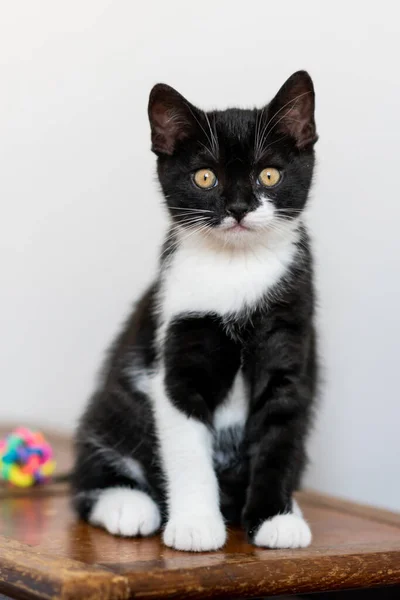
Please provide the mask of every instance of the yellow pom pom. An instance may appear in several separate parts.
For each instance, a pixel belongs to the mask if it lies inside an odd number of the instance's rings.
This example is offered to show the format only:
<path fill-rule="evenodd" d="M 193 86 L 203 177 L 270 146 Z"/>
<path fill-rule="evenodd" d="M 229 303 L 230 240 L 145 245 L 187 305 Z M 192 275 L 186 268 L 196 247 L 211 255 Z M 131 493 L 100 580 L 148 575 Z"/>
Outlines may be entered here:
<path fill-rule="evenodd" d="M 29 487 L 34 484 L 34 479 L 32 475 L 33 474 L 23 473 L 17 465 L 12 465 L 9 471 L 8 477 L 10 482 L 15 485 L 19 487 Z"/>

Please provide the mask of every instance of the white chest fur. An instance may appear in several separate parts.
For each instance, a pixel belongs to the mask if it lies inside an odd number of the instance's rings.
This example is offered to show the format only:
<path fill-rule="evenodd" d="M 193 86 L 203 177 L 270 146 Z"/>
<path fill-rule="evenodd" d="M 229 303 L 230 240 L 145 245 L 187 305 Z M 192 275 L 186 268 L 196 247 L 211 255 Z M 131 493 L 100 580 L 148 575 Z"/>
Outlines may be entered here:
<path fill-rule="evenodd" d="M 291 263 L 296 251 L 295 241 L 297 237 L 293 236 L 289 239 L 283 240 L 270 248 L 262 245 L 252 248 L 232 251 L 224 250 L 217 251 L 193 238 L 183 242 L 172 256 L 171 262 L 164 274 L 161 297 L 161 310 L 165 323 L 177 315 L 188 312 L 203 313 L 213 312 L 222 316 L 238 312 L 244 309 L 253 307 L 265 293 L 279 282 Z"/>
<path fill-rule="evenodd" d="M 233 385 L 224 402 L 218 406 L 214 414 L 213 422 L 216 432 L 238 426 L 243 426 L 246 420 L 248 411 L 248 393 L 243 376 L 240 369 L 235 378 Z"/>
<path fill-rule="evenodd" d="M 213 418 L 214 430 L 214 464 L 220 468 L 225 468 L 230 466 L 237 458 L 241 442 L 243 438 L 245 423 L 247 418 L 249 406 L 248 399 L 248 390 L 240 369 L 236 376 L 231 389 L 223 403 L 216 408 Z M 231 435 L 225 435 L 229 429 Z"/>

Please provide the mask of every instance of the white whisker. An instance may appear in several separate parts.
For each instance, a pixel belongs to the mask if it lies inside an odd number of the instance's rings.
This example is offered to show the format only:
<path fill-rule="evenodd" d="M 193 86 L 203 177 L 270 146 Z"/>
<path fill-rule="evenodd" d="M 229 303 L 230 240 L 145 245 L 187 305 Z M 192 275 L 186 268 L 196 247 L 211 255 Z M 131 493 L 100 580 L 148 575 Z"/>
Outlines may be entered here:
<path fill-rule="evenodd" d="M 286 116 L 294 109 L 296 104 L 301 97 L 312 92 L 307 91 L 300 94 L 283 105 L 268 121 L 264 127 L 261 136 L 261 138 L 257 154 L 256 155 L 256 160 L 258 160 L 261 156 L 264 151 L 264 144 L 271 132 L 282 120 Z M 269 126 L 276 117 L 290 104 L 293 104 L 287 112 L 274 124 L 272 128 L 268 130 Z"/>
<path fill-rule="evenodd" d="M 205 209 L 199 209 L 184 207 L 169 206 L 170 209 L 185 211 L 196 212 L 203 212 L 212 213 L 213 211 Z"/>
<path fill-rule="evenodd" d="M 209 151 L 213 157 L 217 160 L 217 156 L 214 151 L 213 141 L 212 141 L 198 118 L 191 108 L 189 104 L 187 104 L 187 106 L 192 115 L 202 130 L 207 139 L 207 140 L 210 145 L 210 147 Z"/>

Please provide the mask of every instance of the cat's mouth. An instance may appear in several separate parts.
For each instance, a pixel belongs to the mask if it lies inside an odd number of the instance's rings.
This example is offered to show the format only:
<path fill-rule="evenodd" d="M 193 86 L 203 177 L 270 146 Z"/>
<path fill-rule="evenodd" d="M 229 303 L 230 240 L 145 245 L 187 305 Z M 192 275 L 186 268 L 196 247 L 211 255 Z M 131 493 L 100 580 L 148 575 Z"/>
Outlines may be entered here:
<path fill-rule="evenodd" d="M 254 230 L 249 224 L 243 221 L 243 220 L 239 222 L 229 217 L 218 227 L 225 232 L 230 232 L 234 233 L 247 232 Z"/>
<path fill-rule="evenodd" d="M 226 231 L 236 233 L 244 232 L 253 230 L 247 225 L 242 223 L 237 223 L 227 228 Z"/>

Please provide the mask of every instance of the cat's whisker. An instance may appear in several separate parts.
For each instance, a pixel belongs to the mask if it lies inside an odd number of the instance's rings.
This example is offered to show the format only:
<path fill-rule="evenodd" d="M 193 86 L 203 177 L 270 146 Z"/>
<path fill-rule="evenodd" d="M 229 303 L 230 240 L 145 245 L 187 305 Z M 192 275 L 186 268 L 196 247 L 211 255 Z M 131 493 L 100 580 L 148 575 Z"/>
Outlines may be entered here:
<path fill-rule="evenodd" d="M 282 227 L 275 223 L 270 223 L 260 227 L 259 230 L 265 233 L 275 233 L 282 236 L 287 236 L 291 229 L 286 227 Z M 296 245 L 304 250 L 308 250 L 308 245 L 299 238 L 296 242 Z"/>
<path fill-rule="evenodd" d="M 207 218 L 200 217 L 195 219 L 191 218 L 185 218 L 174 223 L 174 227 L 179 228 L 186 227 L 198 224 L 203 224 L 210 223 L 209 219 Z"/>
<path fill-rule="evenodd" d="M 268 144 L 267 146 L 263 146 L 259 158 L 260 158 L 264 155 L 268 148 L 288 137 L 290 137 L 286 134 Z"/>
<path fill-rule="evenodd" d="M 194 213 L 181 213 L 174 215 L 175 222 L 181 222 L 181 220 L 190 219 L 204 219 L 202 220 L 210 219 L 210 215 L 205 215 Z"/>
<path fill-rule="evenodd" d="M 212 156 L 217 160 L 218 156 L 215 154 L 213 145 L 212 141 L 203 126 L 200 121 L 197 117 L 188 103 L 186 103 L 187 107 L 203 132 L 207 140 L 210 145 L 210 149 L 209 150 Z"/>
<path fill-rule="evenodd" d="M 276 116 L 282 112 L 285 108 L 291 104 L 296 104 L 301 97 L 310 93 L 310 91 L 306 91 L 298 95 L 291 99 L 286 103 L 277 111 L 271 117 L 267 123 L 264 129 L 266 129 Z"/>
<path fill-rule="evenodd" d="M 174 230 L 174 233 L 180 233 L 184 230 L 190 234 L 191 234 L 204 228 L 211 229 L 209 221 L 194 221 L 196 222 L 191 221 L 186 223 L 177 223 L 172 226 L 170 230 Z M 183 241 L 187 237 L 185 236 L 182 238 L 181 236 L 179 241 Z"/>
<path fill-rule="evenodd" d="M 198 215 L 194 214 L 183 215 L 179 214 L 173 220 L 171 224 L 174 226 L 187 222 L 191 222 L 204 221 L 211 219 L 210 218 L 207 214 L 207 216 Z"/>
<path fill-rule="evenodd" d="M 301 212 L 304 210 L 302 209 L 298 209 L 290 207 L 286 207 L 288 208 L 274 208 L 275 212 Z"/>
<path fill-rule="evenodd" d="M 180 224 L 186 222 L 208 221 L 211 220 L 209 216 L 194 215 L 188 214 L 189 215 L 180 214 L 175 217 L 174 221 L 174 224 Z"/>
<path fill-rule="evenodd" d="M 188 231 L 194 230 L 192 229 L 195 228 L 205 225 L 209 226 L 209 224 L 204 222 L 197 222 L 195 223 L 191 223 L 179 225 L 177 227 L 175 230 L 175 232 L 179 233 L 183 230 Z"/>
<path fill-rule="evenodd" d="M 269 130 L 265 126 L 263 133 L 260 148 L 261 155 L 264 154 L 264 145 L 268 138 L 268 137 L 271 133 L 288 114 L 293 110 L 295 106 L 291 106 L 285 114 L 280 117 L 276 123 L 275 122 Z"/>
<path fill-rule="evenodd" d="M 310 93 L 310 91 L 306 91 L 298 95 L 294 98 L 290 100 L 279 109 L 268 121 L 264 127 L 262 132 L 260 145 L 259 146 L 259 152 L 264 153 L 262 149 L 263 149 L 265 142 L 273 129 L 281 122 L 283 118 L 289 114 L 295 107 L 301 97 Z M 293 104 L 290 108 L 273 126 L 269 131 L 268 129 L 269 126 L 278 115 L 290 104 Z M 258 159 L 260 158 L 260 154 L 258 153 L 256 157 Z"/>
<path fill-rule="evenodd" d="M 172 222 L 172 227 L 176 227 L 184 225 L 188 225 L 198 223 L 210 223 L 211 219 L 209 215 L 205 216 L 188 214 L 187 215 L 183 214 L 179 214 Z"/>
<path fill-rule="evenodd" d="M 206 209 L 200 209 L 179 207 L 173 206 L 169 206 L 168 208 L 176 210 L 195 212 L 199 212 L 206 213 L 204 212 L 211 213 L 213 212 L 213 211 Z"/>
<path fill-rule="evenodd" d="M 192 228 L 192 230 L 189 228 L 189 233 L 188 233 L 184 236 L 179 238 L 178 241 L 178 245 L 182 244 L 188 240 L 191 237 L 197 233 L 199 233 L 207 229 L 209 229 L 209 225 L 203 225 L 203 226 Z"/>
<path fill-rule="evenodd" d="M 291 227 L 292 221 L 285 219 L 279 219 L 278 217 L 274 217 L 274 220 L 269 222 L 264 223 L 261 221 L 257 223 L 252 224 L 256 229 L 264 231 L 271 231 L 273 230 L 278 231 L 281 233 L 287 233 L 293 229 L 292 225 Z"/>
<path fill-rule="evenodd" d="M 203 113 L 206 119 L 209 129 L 211 137 L 213 150 L 216 156 L 218 156 L 219 146 L 217 137 L 216 132 L 217 131 L 213 132 L 208 115 L 204 110 Z M 214 121 L 214 125 L 215 127 L 215 123 Z"/>
<path fill-rule="evenodd" d="M 173 231 L 171 231 L 171 235 L 170 235 L 169 239 L 172 240 L 172 243 L 178 245 L 182 240 L 182 235 L 181 235 L 183 231 L 190 233 L 200 227 L 199 225 L 190 225 L 192 226 L 178 227 Z"/>
<path fill-rule="evenodd" d="M 257 157 L 260 149 L 260 138 L 261 140 L 260 134 L 262 126 L 262 122 L 264 117 L 265 108 L 267 108 L 264 106 L 258 116 L 257 122 L 256 125 L 255 148 L 254 153 L 255 157 Z"/>
<path fill-rule="evenodd" d="M 198 140 L 198 143 L 200 143 L 200 145 L 204 147 L 204 148 L 210 155 L 214 160 L 215 158 L 214 153 L 208 148 L 206 144 L 205 144 L 200 140 Z"/>
<path fill-rule="evenodd" d="M 290 108 L 287 112 L 265 133 L 264 142 L 268 139 L 268 137 L 271 133 L 276 127 L 295 107 L 295 104 L 294 106 Z M 299 120 L 292 118 L 290 118 L 290 121 L 293 122 L 300 122 Z"/>
<path fill-rule="evenodd" d="M 189 219 L 183 220 L 179 222 L 171 224 L 167 235 L 167 239 L 175 237 L 178 232 L 182 232 L 182 230 L 192 230 L 195 228 L 205 225 L 209 226 L 209 221 L 201 218 L 199 219 Z"/>

